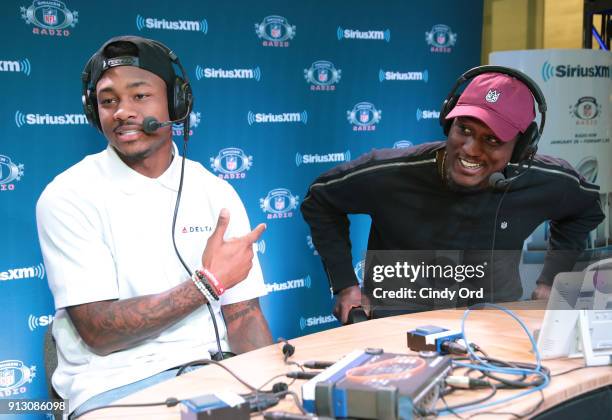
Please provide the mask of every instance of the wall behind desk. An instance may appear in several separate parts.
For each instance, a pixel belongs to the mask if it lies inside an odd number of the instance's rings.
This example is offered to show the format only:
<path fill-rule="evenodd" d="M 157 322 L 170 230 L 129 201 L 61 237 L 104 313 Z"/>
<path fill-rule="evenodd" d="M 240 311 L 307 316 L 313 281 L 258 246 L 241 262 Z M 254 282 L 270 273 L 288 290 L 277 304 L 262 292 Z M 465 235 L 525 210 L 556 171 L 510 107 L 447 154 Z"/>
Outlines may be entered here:
<path fill-rule="evenodd" d="M 81 71 L 86 60 L 107 38 L 126 33 L 157 39 L 171 47 L 181 59 L 193 86 L 195 101 L 189 156 L 232 184 L 242 198 L 253 225 L 266 221 L 268 229 L 257 245 L 269 293 L 261 302 L 274 336 L 295 337 L 339 325 L 331 315 L 332 302 L 326 277 L 298 209 L 309 184 L 318 174 L 374 148 L 399 147 L 443 138 L 437 119 L 441 103 L 458 75 L 479 63 L 483 4 L 472 1 L 409 2 L 405 1 L 230 1 L 131 2 L 112 0 L 102 2 L 13 0 L 3 3 L 0 30 L 0 81 L 3 99 L 0 104 L 0 219 L 3 243 L 0 258 L 0 305 L 5 316 L 0 333 L 0 397 L 41 397 L 45 395 L 42 338 L 54 312 L 36 232 L 35 204 L 44 187 L 60 172 L 106 146 L 106 140 L 86 122 L 81 106 Z M 368 219 L 353 218 L 354 265 L 358 274 L 366 243 Z M 173 129 L 180 146 L 182 129 L 179 124 Z"/>

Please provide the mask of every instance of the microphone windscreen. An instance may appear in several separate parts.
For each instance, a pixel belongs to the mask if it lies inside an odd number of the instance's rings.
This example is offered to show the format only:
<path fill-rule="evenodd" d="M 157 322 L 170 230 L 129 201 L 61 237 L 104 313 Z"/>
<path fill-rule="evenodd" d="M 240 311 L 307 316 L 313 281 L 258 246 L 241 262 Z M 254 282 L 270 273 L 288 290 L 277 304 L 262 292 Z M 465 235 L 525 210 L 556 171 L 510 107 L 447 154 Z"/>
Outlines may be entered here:
<path fill-rule="evenodd" d="M 143 126 L 143 131 L 148 134 L 151 134 L 155 132 L 160 126 L 160 124 L 156 118 L 151 116 L 149 116 L 144 118 L 142 126 Z"/>
<path fill-rule="evenodd" d="M 498 172 L 495 172 L 490 175 L 488 182 L 489 184 L 492 188 L 497 188 L 500 181 L 505 181 L 505 177 L 502 173 Z"/>

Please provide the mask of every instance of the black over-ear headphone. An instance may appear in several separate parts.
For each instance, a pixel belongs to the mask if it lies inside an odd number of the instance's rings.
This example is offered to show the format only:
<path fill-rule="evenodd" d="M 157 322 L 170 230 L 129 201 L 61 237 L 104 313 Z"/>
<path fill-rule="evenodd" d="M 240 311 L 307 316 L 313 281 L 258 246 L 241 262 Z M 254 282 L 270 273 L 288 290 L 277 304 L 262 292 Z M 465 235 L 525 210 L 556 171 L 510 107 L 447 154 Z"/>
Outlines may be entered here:
<path fill-rule="evenodd" d="M 446 120 L 446 117 L 456 105 L 460 96 L 458 89 L 464 84 L 479 75 L 486 73 L 500 73 L 508 75 L 517 79 L 528 87 L 538 105 L 538 110 L 541 116 L 541 121 L 539 126 L 534 120 L 523 133 L 519 133 L 510 162 L 513 163 L 520 163 L 534 156 L 537 150 L 537 145 L 544 128 L 547 107 L 544 95 L 538 85 L 527 75 L 515 69 L 507 67 L 491 65 L 486 65 L 473 68 L 461 75 L 444 101 L 440 112 L 439 121 L 444 131 L 444 133 L 447 137 L 453 120 Z"/>
<path fill-rule="evenodd" d="M 175 75 L 172 85 L 167 87 L 169 114 L 170 120 L 180 121 L 188 118 L 192 108 L 193 102 L 193 96 L 191 87 L 186 72 L 176 54 L 162 43 L 152 40 L 148 40 L 161 48 L 167 55 L 169 60 L 180 69 L 181 76 Z M 102 131 L 99 116 L 95 86 L 90 86 L 91 82 L 91 73 L 92 67 L 96 54 L 93 55 L 87 63 L 82 74 L 82 97 L 84 112 L 89 123 L 96 127 L 98 130 Z"/>

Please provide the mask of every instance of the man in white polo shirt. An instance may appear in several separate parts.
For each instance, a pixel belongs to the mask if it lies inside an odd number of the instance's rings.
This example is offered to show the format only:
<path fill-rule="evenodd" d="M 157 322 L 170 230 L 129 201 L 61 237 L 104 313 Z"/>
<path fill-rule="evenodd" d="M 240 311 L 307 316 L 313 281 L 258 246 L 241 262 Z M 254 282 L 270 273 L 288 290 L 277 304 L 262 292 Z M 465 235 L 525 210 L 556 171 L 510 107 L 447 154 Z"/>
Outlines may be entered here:
<path fill-rule="evenodd" d="M 193 161 L 185 161 L 183 193 L 178 194 L 181 177 L 181 158 L 172 140 L 172 126 L 158 122 L 185 119 L 191 109 L 191 91 L 177 56 L 159 42 L 126 35 L 109 40 L 90 59 L 83 72 L 83 90 L 85 111 L 91 123 L 103 133 L 110 144 L 104 151 L 87 157 L 55 178 L 42 193 L 37 205 L 37 219 L 40 241 L 56 311 L 53 330 L 58 349 L 58 367 L 53 376 L 53 385 L 60 396 L 69 400 L 74 415 L 106 404 L 174 374 L 171 369 L 196 359 L 209 358 L 219 350 L 240 353 L 273 343 L 257 298 L 266 294 L 260 265 L 251 247 L 266 227 L 262 223 L 251 232 L 245 208 L 232 187 Z M 177 193 L 180 197 L 179 211 L 175 214 Z M 183 73 L 178 77 L 175 67 Z"/>

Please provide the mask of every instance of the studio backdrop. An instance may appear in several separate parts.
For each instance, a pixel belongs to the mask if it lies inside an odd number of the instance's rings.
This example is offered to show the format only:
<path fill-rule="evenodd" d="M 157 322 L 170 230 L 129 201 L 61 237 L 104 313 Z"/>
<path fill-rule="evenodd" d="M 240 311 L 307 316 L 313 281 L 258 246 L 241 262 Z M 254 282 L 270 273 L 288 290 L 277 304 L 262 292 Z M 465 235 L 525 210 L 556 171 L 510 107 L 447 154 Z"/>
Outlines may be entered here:
<path fill-rule="evenodd" d="M 96 1 L 12 0 L 3 2 L 0 29 L 0 83 L 3 91 L 0 106 L 0 217 L 2 240 L 0 259 L 0 306 L 5 317 L 0 330 L 0 398 L 46 397 L 42 339 L 55 313 L 36 234 L 35 205 L 42 190 L 55 176 L 83 158 L 106 147 L 106 140 L 87 123 L 81 107 L 81 72 L 86 61 L 107 38 L 130 33 L 159 40 L 174 50 L 185 68 L 195 96 L 188 156 L 236 188 L 243 201 L 253 226 L 264 221 L 269 227 L 256 245 L 269 293 L 261 302 L 274 337 L 291 338 L 339 325 L 331 314 L 332 302 L 327 279 L 298 209 L 310 183 L 322 172 L 374 148 L 401 147 L 444 138 L 438 120 L 440 105 L 460 73 L 479 64 L 483 5 L 479 1 L 455 0 L 429 2 L 387 1 L 245 1 L 218 2 L 193 0 L 132 2 L 116 0 Z M 369 220 L 362 216 L 352 218 L 355 272 L 361 274 Z M 181 147 L 182 125 L 173 126 L 176 141 Z M 184 234 L 194 227 L 184 226 Z"/>

